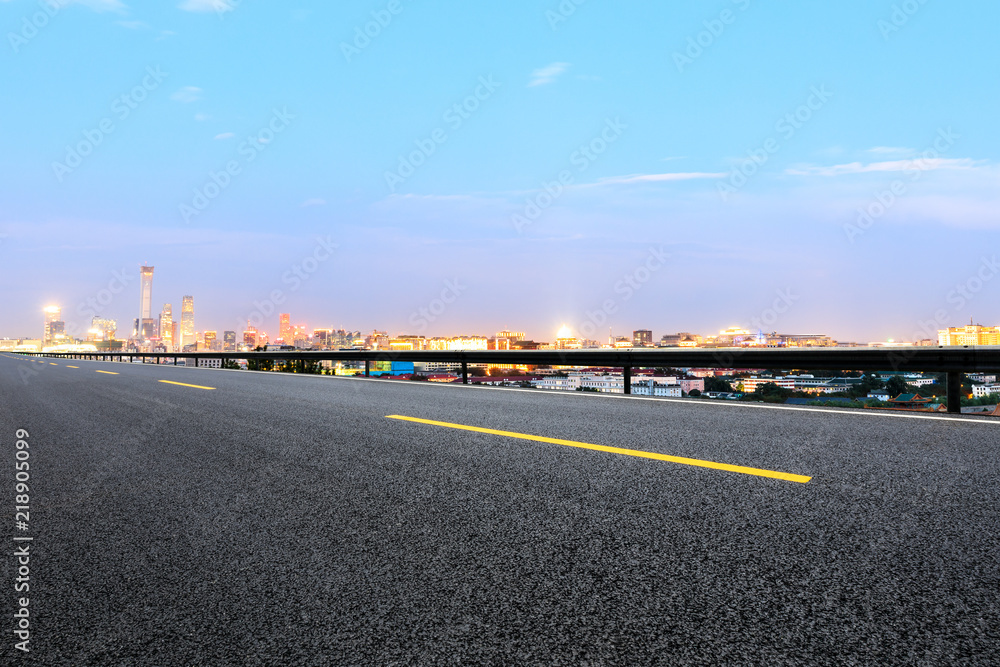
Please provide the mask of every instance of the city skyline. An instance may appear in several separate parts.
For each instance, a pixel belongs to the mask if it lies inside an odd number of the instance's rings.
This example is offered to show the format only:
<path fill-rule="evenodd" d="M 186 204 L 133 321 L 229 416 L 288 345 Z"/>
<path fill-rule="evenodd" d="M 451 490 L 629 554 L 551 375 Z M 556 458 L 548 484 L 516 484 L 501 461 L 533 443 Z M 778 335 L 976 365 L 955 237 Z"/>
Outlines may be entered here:
<path fill-rule="evenodd" d="M 172 345 L 176 337 L 178 350 L 201 339 L 205 332 L 223 331 L 238 334 L 250 331 L 270 342 L 290 343 L 300 338 L 312 338 L 310 331 L 380 331 L 379 323 L 361 328 L 326 323 L 318 320 L 310 325 L 301 317 L 298 324 L 292 323 L 290 314 L 279 306 L 285 301 L 274 291 L 269 300 L 254 301 L 254 309 L 244 324 L 228 323 L 221 327 L 212 325 L 196 327 L 194 316 L 194 296 L 186 295 L 181 298 L 181 321 L 173 322 L 171 303 L 165 303 L 157 318 L 151 317 L 154 266 L 139 265 L 139 317 L 135 318 L 131 336 L 118 336 L 118 340 L 153 339 Z M 614 309 L 606 302 L 604 308 L 589 313 L 582 327 L 574 327 L 563 322 L 551 335 L 527 336 L 531 340 L 546 341 L 572 338 L 584 341 L 602 341 L 602 326 L 608 324 L 606 342 L 613 344 L 623 334 L 642 335 L 642 344 L 655 343 L 652 331 L 641 327 L 626 327 L 616 332 L 613 322 Z M 44 330 L 41 340 L 51 342 L 50 323 L 57 322 L 60 334 L 79 339 L 99 326 L 95 324 L 106 320 L 127 322 L 129 318 L 111 317 L 104 312 L 113 296 L 111 290 L 102 290 L 105 301 L 93 299 L 77 305 L 76 314 L 90 317 L 90 322 L 66 318 L 62 304 L 50 304 L 44 308 Z M 943 329 L 961 330 L 964 324 L 949 321 L 947 311 L 938 310 L 932 320 L 922 321 L 909 337 L 876 340 L 848 341 L 811 328 L 794 334 L 828 337 L 837 341 L 856 343 L 894 342 L 904 340 L 916 343 L 935 339 Z M 765 327 L 776 322 L 794 304 L 795 296 L 790 292 L 778 295 L 771 307 L 762 312 L 760 318 L 753 318 L 750 326 L 736 325 L 717 330 L 722 337 L 737 332 L 761 336 L 767 334 L 788 335 L 792 332 Z M 392 332 L 397 336 L 414 336 L 430 339 L 468 336 L 487 338 L 492 334 L 467 330 L 427 333 L 417 326 Z M 689 334 L 694 328 L 680 326 L 671 331 L 668 326 L 658 339 L 679 335 L 693 335 L 702 339 L 701 332 Z M 421 309 L 411 319 L 422 325 L 437 312 L 433 301 L 430 307 Z M 125 270 L 114 275 L 119 285 L 113 293 L 121 294 L 130 281 Z M 444 293 L 437 303 L 443 311 L 448 303 Z M 28 336 L 11 336 L 0 331 L 0 338 L 32 338 Z M 503 326 L 492 331 L 507 331 L 509 327 Z M 706 333 L 706 338 L 714 337 L 714 333 Z M 974 325 L 974 318 L 970 317 L 969 325 Z"/>
<path fill-rule="evenodd" d="M 910 338 L 922 328 L 995 321 L 998 284 L 996 201 L 1000 140 L 993 131 L 1000 93 L 986 85 L 1000 58 L 990 44 L 1000 7 L 981 1 L 955 9 L 928 3 L 900 15 L 891 1 L 783 8 L 741 0 L 705 7 L 639 2 L 625 7 L 521 3 L 435 11 L 404 3 L 384 26 L 386 2 L 344 7 L 304 2 L 293 7 L 229 2 L 196 2 L 148 7 L 122 0 L 66 2 L 39 26 L 34 2 L 0 1 L 0 25 L 7 25 L 12 87 L 24 91 L 6 107 L 11 128 L 1 168 L 10 195 L 0 216 L 0 265 L 15 284 L 0 313 L 2 335 L 22 335 L 44 305 L 61 302 L 68 322 L 109 290 L 113 298 L 95 314 L 132 322 L 137 257 L 158 268 L 155 304 L 193 294 L 220 329 L 251 318 L 276 293 L 301 319 L 428 334 L 521 327 L 541 334 L 561 327 L 713 331 L 760 322 L 781 298 L 789 306 L 765 329 L 822 333 L 852 341 Z M 114 292 L 126 270 L 131 289 Z M 889 287 L 905 276 L 906 290 Z"/>

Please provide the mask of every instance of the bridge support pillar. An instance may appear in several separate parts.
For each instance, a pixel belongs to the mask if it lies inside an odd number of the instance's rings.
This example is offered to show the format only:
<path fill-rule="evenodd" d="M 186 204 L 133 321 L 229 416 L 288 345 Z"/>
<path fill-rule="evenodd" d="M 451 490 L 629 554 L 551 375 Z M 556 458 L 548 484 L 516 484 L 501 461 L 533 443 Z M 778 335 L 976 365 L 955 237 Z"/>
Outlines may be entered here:
<path fill-rule="evenodd" d="M 946 384 L 947 400 L 947 411 L 950 413 L 961 413 L 961 373 L 954 371 L 949 371 L 947 374 Z"/>
<path fill-rule="evenodd" d="M 625 366 L 623 369 L 623 386 L 624 394 L 629 395 L 632 393 L 631 388 L 632 370 L 632 366 Z"/>
<path fill-rule="evenodd" d="M 370 377 L 370 360 L 365 360 L 365 377 Z"/>
<path fill-rule="evenodd" d="M 461 367 L 462 379 L 463 384 L 468 384 L 468 362 L 463 360 L 461 363 Z"/>

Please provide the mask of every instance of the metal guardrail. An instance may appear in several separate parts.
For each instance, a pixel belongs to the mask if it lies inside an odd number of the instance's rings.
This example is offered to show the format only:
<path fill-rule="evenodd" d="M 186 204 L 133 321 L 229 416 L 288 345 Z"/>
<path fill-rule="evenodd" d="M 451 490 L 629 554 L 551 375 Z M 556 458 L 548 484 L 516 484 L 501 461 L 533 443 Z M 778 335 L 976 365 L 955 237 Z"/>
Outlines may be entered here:
<path fill-rule="evenodd" d="M 754 369 L 759 368 L 786 370 L 795 369 L 861 371 L 910 371 L 947 373 L 948 412 L 960 413 L 961 374 L 976 372 L 1000 372 L 1000 346 L 957 347 L 846 348 L 796 348 L 786 349 L 752 348 L 632 349 L 620 350 L 418 351 L 331 350 L 319 351 L 216 352 L 148 353 L 131 352 L 19 353 L 34 356 L 95 360 L 173 359 L 175 366 L 179 359 L 210 359 L 231 360 L 346 361 L 365 362 L 365 376 L 370 374 L 371 362 L 386 361 L 452 363 L 461 366 L 463 383 L 468 383 L 468 364 L 501 364 L 505 365 L 618 367 L 623 369 L 625 393 L 630 393 L 632 369 L 657 367 Z"/>

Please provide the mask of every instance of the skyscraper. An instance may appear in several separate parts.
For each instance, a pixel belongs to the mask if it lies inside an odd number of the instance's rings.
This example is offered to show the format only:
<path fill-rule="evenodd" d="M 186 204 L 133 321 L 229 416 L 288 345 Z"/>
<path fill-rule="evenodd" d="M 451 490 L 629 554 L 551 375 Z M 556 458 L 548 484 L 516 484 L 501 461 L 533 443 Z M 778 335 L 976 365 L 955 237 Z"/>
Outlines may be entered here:
<path fill-rule="evenodd" d="M 45 318 L 44 323 L 43 346 L 52 345 L 55 332 L 59 327 L 58 325 L 61 321 L 61 307 L 57 306 L 49 306 L 44 309 Z"/>
<path fill-rule="evenodd" d="M 159 327 L 160 335 L 164 345 L 171 352 L 174 344 L 173 335 L 173 331 L 172 308 L 171 304 L 164 304 L 160 317 L 160 323 Z"/>
<path fill-rule="evenodd" d="M 188 345 L 195 343 L 194 311 L 193 296 L 184 296 L 182 300 L 181 329 L 181 349 Z"/>
<path fill-rule="evenodd" d="M 141 266 L 141 272 L 140 319 L 149 319 L 151 316 L 151 295 L 154 267 Z"/>
<path fill-rule="evenodd" d="M 158 336 L 158 324 L 157 320 L 151 317 L 151 304 L 152 284 L 154 269 L 152 266 L 141 266 L 141 273 L 140 315 L 139 322 L 140 336 L 144 339 L 154 338 Z"/>
<path fill-rule="evenodd" d="M 293 344 L 293 336 L 292 329 L 290 325 L 290 313 L 279 313 L 279 339 L 282 344 Z"/>

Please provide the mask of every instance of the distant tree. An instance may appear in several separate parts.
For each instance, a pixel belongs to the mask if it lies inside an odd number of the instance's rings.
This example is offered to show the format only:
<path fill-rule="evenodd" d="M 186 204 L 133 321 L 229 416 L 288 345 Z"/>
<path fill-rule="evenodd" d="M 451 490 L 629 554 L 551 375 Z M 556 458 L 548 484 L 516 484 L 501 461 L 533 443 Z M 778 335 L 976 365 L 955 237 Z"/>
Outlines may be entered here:
<path fill-rule="evenodd" d="M 885 390 L 889 393 L 891 398 L 893 398 L 904 393 L 908 393 L 909 386 L 905 381 L 903 377 L 896 375 L 898 376 L 892 376 L 885 384 Z"/>
<path fill-rule="evenodd" d="M 688 394 L 688 396 L 693 397 L 699 397 L 703 394 L 700 390 L 696 389 L 692 389 Z"/>
<path fill-rule="evenodd" d="M 865 396 L 869 392 L 883 389 L 885 385 L 884 381 L 879 378 L 873 373 L 869 373 L 864 375 L 861 382 L 854 387 L 860 392 L 864 392 Z"/>
<path fill-rule="evenodd" d="M 731 383 L 720 378 L 712 376 L 704 378 L 704 386 L 706 392 L 734 392 Z"/>
<path fill-rule="evenodd" d="M 412 381 L 429 381 L 429 377 L 418 373 L 414 373 L 409 379 Z"/>
<path fill-rule="evenodd" d="M 756 388 L 754 394 L 759 397 L 770 398 L 779 398 L 783 399 L 787 398 L 791 395 L 792 391 L 786 388 L 780 386 L 772 382 L 768 382 L 758 385 Z"/>

